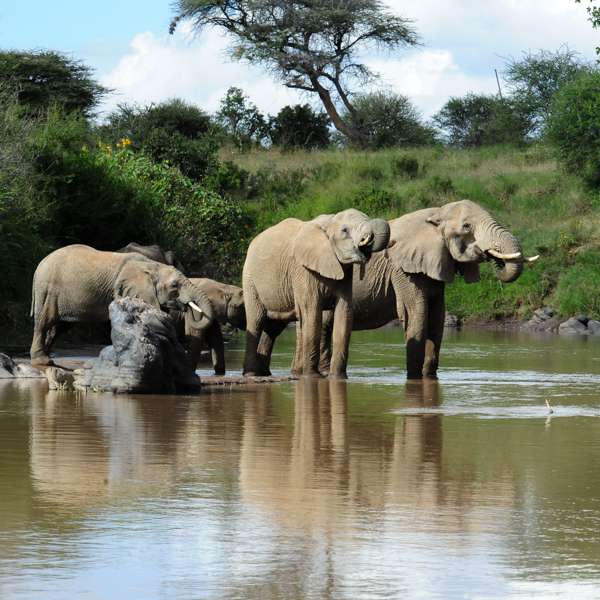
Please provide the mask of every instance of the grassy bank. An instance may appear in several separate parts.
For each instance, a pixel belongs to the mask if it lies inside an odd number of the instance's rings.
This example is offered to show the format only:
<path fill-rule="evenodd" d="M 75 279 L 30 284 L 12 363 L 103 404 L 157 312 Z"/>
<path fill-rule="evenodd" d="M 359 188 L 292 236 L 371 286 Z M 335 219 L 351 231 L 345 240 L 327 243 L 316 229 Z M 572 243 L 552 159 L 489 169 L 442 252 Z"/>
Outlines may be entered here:
<path fill-rule="evenodd" d="M 544 304 L 554 306 L 565 316 L 580 312 L 600 318 L 600 238 L 599 233 L 600 199 L 586 190 L 577 179 L 567 175 L 557 166 L 549 149 L 542 145 L 521 149 L 497 147 L 466 151 L 436 148 L 366 153 L 343 151 L 284 154 L 266 151 L 244 154 L 222 153 L 222 158 L 249 172 L 246 188 L 249 210 L 254 212 L 257 232 L 290 216 L 305 219 L 354 207 L 374 217 L 394 218 L 408 212 L 465 198 L 478 202 L 521 241 L 526 255 L 540 254 L 539 262 L 527 266 L 519 281 L 503 285 L 493 276 L 490 265 L 482 265 L 482 282 L 467 286 L 461 278 L 447 288 L 447 308 L 464 320 L 499 319 L 525 319 Z"/>

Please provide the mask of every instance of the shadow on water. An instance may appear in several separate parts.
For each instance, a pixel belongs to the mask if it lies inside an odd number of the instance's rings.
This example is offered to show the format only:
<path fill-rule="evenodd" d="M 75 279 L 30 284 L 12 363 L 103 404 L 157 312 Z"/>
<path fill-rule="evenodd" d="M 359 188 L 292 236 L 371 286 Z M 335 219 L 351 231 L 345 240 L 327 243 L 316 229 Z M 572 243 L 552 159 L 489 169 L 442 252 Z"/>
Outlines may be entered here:
<path fill-rule="evenodd" d="M 439 381 L 405 381 L 403 347 L 395 330 L 359 334 L 353 344 L 349 382 L 305 379 L 276 385 L 233 386 L 204 390 L 200 396 L 124 396 L 51 392 L 39 381 L 0 382 L 0 597 L 54 599 L 93 597 L 162 598 L 512 598 L 597 598 L 600 587 L 600 506 L 600 384 L 597 345 L 583 340 L 540 339 L 475 332 L 450 334 L 445 342 Z M 294 341 L 285 337 L 274 358 L 275 368 L 285 374 Z M 239 345 L 228 348 L 234 371 L 241 351 Z M 550 417 L 543 399 L 550 398 L 555 411 Z"/>

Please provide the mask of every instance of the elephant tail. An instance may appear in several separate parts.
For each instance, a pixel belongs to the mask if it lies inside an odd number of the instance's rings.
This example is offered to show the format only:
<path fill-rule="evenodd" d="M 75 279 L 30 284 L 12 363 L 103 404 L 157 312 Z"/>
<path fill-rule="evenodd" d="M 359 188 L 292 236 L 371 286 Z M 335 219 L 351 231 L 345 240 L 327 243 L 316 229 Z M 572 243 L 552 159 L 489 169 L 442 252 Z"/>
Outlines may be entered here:
<path fill-rule="evenodd" d="M 35 311 L 35 274 L 34 277 L 32 288 L 32 298 L 30 314 L 31 317 L 34 317 Z"/>

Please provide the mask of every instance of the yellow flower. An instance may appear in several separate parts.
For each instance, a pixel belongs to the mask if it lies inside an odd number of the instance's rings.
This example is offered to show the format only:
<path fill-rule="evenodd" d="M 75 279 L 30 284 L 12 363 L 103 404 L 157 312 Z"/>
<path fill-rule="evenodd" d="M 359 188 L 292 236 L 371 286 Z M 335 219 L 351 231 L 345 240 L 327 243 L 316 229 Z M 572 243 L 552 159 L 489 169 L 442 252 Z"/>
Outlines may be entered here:
<path fill-rule="evenodd" d="M 117 146 L 118 147 L 122 146 L 121 145 L 118 141 Z"/>
<path fill-rule="evenodd" d="M 239 240 L 243 242 L 245 240 L 242 238 Z"/>

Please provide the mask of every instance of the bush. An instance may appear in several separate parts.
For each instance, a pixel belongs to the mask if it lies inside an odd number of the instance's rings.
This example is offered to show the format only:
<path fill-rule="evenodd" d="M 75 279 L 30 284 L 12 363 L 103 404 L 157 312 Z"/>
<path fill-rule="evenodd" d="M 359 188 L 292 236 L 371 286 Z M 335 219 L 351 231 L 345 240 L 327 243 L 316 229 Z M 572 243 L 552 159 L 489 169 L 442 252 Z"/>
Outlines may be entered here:
<path fill-rule="evenodd" d="M 583 314 L 600 319 L 600 255 L 596 253 L 582 253 L 576 256 L 575 265 L 567 270 L 560 280 L 552 298 L 553 305 L 564 315 L 572 315 Z"/>
<path fill-rule="evenodd" d="M 462 98 L 451 97 L 438 113 L 433 116 L 433 120 L 444 133 L 448 144 L 457 148 L 468 149 L 501 144 L 523 144 L 526 140 L 529 133 L 533 127 L 533 122 L 526 106 L 518 102 L 493 95 L 477 95 L 471 93 Z"/>
<path fill-rule="evenodd" d="M 276 117 L 269 118 L 269 136 L 273 145 L 285 149 L 304 149 L 308 150 L 322 148 L 329 146 L 330 136 L 329 128 L 330 120 L 327 114 L 323 112 L 315 113 L 308 104 L 301 105 L 292 106 L 285 106 Z"/>
<path fill-rule="evenodd" d="M 547 137 L 556 150 L 559 160 L 568 171 L 580 177 L 591 187 L 600 187 L 600 72 L 584 72 L 570 84 L 564 87 L 556 94 L 553 113 L 549 123 Z"/>
<path fill-rule="evenodd" d="M 433 127 L 422 122 L 422 114 L 407 96 L 392 93 L 377 92 L 358 95 L 354 101 L 354 105 L 363 121 L 364 131 L 370 147 L 374 149 L 379 149 L 393 147 L 406 147 L 430 145 L 436 143 L 436 135 Z M 343 115 L 344 120 L 351 122 L 351 116 L 347 113 Z"/>

